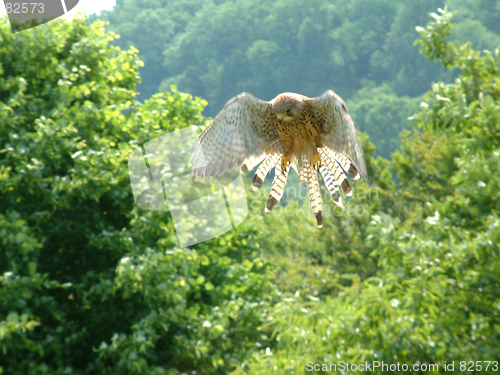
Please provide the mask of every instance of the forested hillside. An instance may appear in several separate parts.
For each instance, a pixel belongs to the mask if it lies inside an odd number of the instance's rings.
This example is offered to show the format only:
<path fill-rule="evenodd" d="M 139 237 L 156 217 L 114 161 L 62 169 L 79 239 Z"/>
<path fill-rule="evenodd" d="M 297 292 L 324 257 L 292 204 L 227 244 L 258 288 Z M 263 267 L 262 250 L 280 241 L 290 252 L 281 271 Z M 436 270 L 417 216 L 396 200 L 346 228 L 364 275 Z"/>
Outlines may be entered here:
<path fill-rule="evenodd" d="M 122 37 L 106 29 L 102 20 L 89 25 L 89 19 L 59 20 L 13 35 L 6 18 L 0 19 L 0 374 L 163 374 L 252 375 L 329 373 L 428 374 L 498 373 L 500 360 L 500 76 L 499 6 L 495 1 L 450 1 L 459 14 L 436 9 L 444 4 L 422 1 L 405 6 L 393 1 L 310 2 L 306 9 L 303 2 L 194 1 L 120 3 L 106 16 Z M 346 99 L 359 127 L 370 180 L 353 182 L 354 194 L 340 211 L 331 200 L 326 201 L 324 227 L 319 230 L 307 204 L 293 199 L 265 214 L 266 192 L 248 190 L 249 216 L 241 225 L 217 238 L 180 249 L 170 211 L 148 211 L 135 206 L 127 164 L 130 154 L 143 144 L 166 133 L 193 125 L 205 126 L 209 120 L 202 114 L 208 103 L 214 108 L 242 89 L 268 99 L 284 89 L 314 95 L 331 87 Z M 372 365 L 366 372 L 338 367 L 340 363 Z M 156 94 L 167 82 L 178 84 Z M 377 154 L 375 145 L 387 148 Z"/>
<path fill-rule="evenodd" d="M 173 82 L 180 90 L 207 99 L 208 105 L 204 114 L 213 117 L 230 98 L 246 90 L 265 100 L 270 100 L 280 93 L 290 91 L 313 97 L 331 88 L 346 100 L 357 127 L 368 134 L 377 147 L 377 153 L 388 159 L 399 144 L 399 132 L 411 127 L 412 122 L 406 119 L 415 111 L 432 82 L 443 81 L 450 82 L 457 72 L 443 70 L 440 66 L 425 59 L 413 44 L 416 37 L 415 27 L 427 23 L 429 13 L 447 5 L 451 11 L 460 10 L 451 40 L 461 42 L 471 41 L 477 50 L 496 48 L 500 43 L 500 8 L 496 0 L 425 0 L 411 1 L 385 0 L 280 0 L 274 1 L 252 0 L 234 0 L 212 1 L 198 0 L 152 1 L 118 0 L 114 9 L 99 16 L 111 23 L 106 27 L 122 36 L 116 42 L 121 48 L 136 47 L 145 65 L 140 71 L 142 82 L 138 87 L 140 100 L 148 98 L 155 92 L 168 90 Z"/>

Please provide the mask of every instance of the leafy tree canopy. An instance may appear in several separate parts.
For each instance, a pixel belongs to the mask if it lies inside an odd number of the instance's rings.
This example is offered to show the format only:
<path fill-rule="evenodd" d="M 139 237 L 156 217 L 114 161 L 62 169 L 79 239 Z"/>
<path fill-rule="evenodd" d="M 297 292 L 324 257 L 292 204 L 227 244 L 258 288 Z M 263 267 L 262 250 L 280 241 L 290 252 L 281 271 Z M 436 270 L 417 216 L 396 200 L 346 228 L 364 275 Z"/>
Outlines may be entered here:
<path fill-rule="evenodd" d="M 441 0 L 421 0 L 410 2 L 390 0 L 317 0 L 305 2 L 301 0 L 235 0 L 213 1 L 188 0 L 178 1 L 118 0 L 114 9 L 99 16 L 110 22 L 109 28 L 122 36 L 114 42 L 124 48 L 137 47 L 145 64 L 141 71 L 140 98 L 144 100 L 157 91 L 166 91 L 173 83 L 182 90 L 204 98 L 209 102 L 205 114 L 214 117 L 228 99 L 244 91 L 250 92 L 267 101 L 282 92 L 291 91 L 314 97 L 329 89 L 333 89 L 346 100 L 362 130 L 368 132 L 380 155 L 387 157 L 400 145 L 400 131 L 410 129 L 411 123 L 407 119 L 432 82 L 442 81 L 451 82 L 457 71 L 446 71 L 424 58 L 413 44 L 416 26 L 425 24 L 429 13 L 444 5 Z M 497 48 L 500 39 L 497 19 L 500 13 L 497 2 L 493 0 L 470 1 L 466 0 L 446 0 L 450 9 L 461 11 L 452 40 L 461 43 L 471 40 L 477 50 Z M 372 89 L 375 96 L 380 85 L 383 94 L 371 102 L 363 99 Z M 377 101 L 382 106 L 365 111 Z"/>
<path fill-rule="evenodd" d="M 290 201 L 264 216 L 265 193 L 249 193 L 251 215 L 243 224 L 222 236 L 186 249 L 179 249 L 169 212 L 145 211 L 135 207 L 126 163 L 131 152 L 156 136 L 194 124 L 206 125 L 202 112 L 208 102 L 171 88 L 140 103 L 136 101 L 140 62 L 137 49 L 113 47 L 116 34 L 105 32 L 102 21 L 89 26 L 87 20 L 57 21 L 13 35 L 5 18 L 0 20 L 0 318 L 0 373 L 10 374 L 258 374 L 307 373 L 305 362 L 372 361 L 438 364 L 455 360 L 455 373 L 464 373 L 458 362 L 465 359 L 498 360 L 500 348 L 498 295 L 499 277 L 500 101 L 500 48 L 481 53 L 452 33 L 453 12 L 439 11 L 425 27 L 419 27 L 417 45 L 424 58 L 442 64 L 426 65 L 437 74 L 412 75 L 423 88 L 431 77 L 456 77 L 448 82 L 436 82 L 421 100 L 397 86 L 420 68 L 390 59 L 369 66 L 380 70 L 380 78 L 369 77 L 352 89 L 352 114 L 366 132 L 379 122 L 395 133 L 414 124 L 415 130 L 405 132 L 391 161 L 375 154 L 375 147 L 366 134 L 361 134 L 370 180 L 356 182 L 353 196 L 340 213 L 331 201 L 325 203 L 329 213 L 320 232 L 300 201 Z M 335 6 L 318 1 L 321 12 L 303 11 L 299 20 L 295 3 L 278 2 L 251 7 L 244 2 L 164 3 L 165 8 L 178 10 L 179 22 L 171 25 L 174 44 L 164 47 L 180 78 L 190 66 L 180 64 L 183 55 L 209 62 L 214 68 L 203 79 L 222 93 L 218 80 L 225 73 L 237 78 L 239 66 L 228 61 L 281 61 L 284 67 L 268 74 L 277 82 L 302 71 L 278 53 L 284 49 L 306 57 L 310 40 L 323 37 L 321 54 L 331 57 L 331 50 L 350 51 L 340 43 L 345 34 L 322 33 L 322 21 L 347 29 L 361 17 L 351 6 L 373 4 L 361 1 Z M 407 8 L 380 0 L 372 11 L 382 8 L 391 23 L 389 32 L 360 33 L 352 40 L 375 62 L 378 39 L 384 40 L 384 51 L 399 51 L 397 33 L 411 24 L 411 17 L 432 3 L 420 2 Z M 492 13 L 463 17 L 456 29 L 479 18 L 483 26 L 476 35 L 495 33 L 495 7 L 485 0 Z M 368 66 L 346 53 L 344 62 L 332 58 L 330 68 L 342 62 L 353 75 Z M 240 31 L 225 34 L 222 21 L 248 23 L 257 40 Z M 127 2 L 118 2 L 119 12 L 135 17 Z M 396 147 L 386 136 L 380 148 L 384 153 Z M 226 55 L 196 50 L 195 45 L 213 47 Z M 200 35 L 203 20 L 212 22 L 208 31 Z M 309 82 L 297 74 L 298 89 Z M 417 100 L 423 102 L 410 120 L 404 118 L 413 113 Z M 415 47 L 402 43 L 410 57 Z M 460 8 L 473 7 L 472 2 L 461 1 Z M 255 81 L 256 86 L 266 90 L 265 81 Z M 348 80 L 339 74 L 339 87 Z M 234 49 L 221 50 L 229 42 Z M 388 26 L 381 22 L 373 30 Z"/>
<path fill-rule="evenodd" d="M 205 374 L 226 372 L 244 359 L 257 342 L 266 343 L 261 301 L 273 300 L 267 268 L 254 241 L 255 231 L 232 232 L 194 250 L 178 248 L 174 228 L 168 212 L 143 211 L 134 206 L 127 165 L 131 152 L 156 136 L 190 125 L 205 123 L 200 114 L 207 102 L 171 88 L 171 92 L 155 95 L 140 106 L 135 100 L 140 62 L 134 48 L 124 51 L 109 44 L 115 35 L 105 32 L 101 21 L 89 27 L 85 18 L 70 23 L 60 20 L 17 34 L 12 34 L 6 18 L 0 21 L 0 247 L 0 373 L 103 374 L 179 374 L 203 368 Z"/>
<path fill-rule="evenodd" d="M 498 329 L 500 314 L 498 303 L 500 238 L 499 201 L 500 129 L 498 119 L 500 108 L 500 88 L 497 77 L 500 72 L 500 48 L 482 54 L 471 48 L 471 43 L 456 45 L 445 40 L 451 33 L 453 13 L 441 10 L 426 27 L 417 29 L 420 35 L 417 42 L 426 58 L 439 61 L 448 69 L 460 69 L 460 74 L 452 84 L 436 83 L 427 95 L 419 113 L 414 116 L 417 129 L 404 135 L 401 151 L 395 154 L 391 166 L 401 182 L 391 188 L 395 205 L 382 207 L 378 213 L 371 216 L 366 243 L 377 260 L 379 268 L 374 275 L 358 281 L 337 295 L 317 299 L 298 293 L 293 297 L 276 305 L 274 309 L 277 323 L 278 346 L 271 357 L 262 351 L 254 356 L 250 373 L 282 373 L 288 370 L 302 373 L 307 360 L 316 363 L 363 363 L 374 360 L 395 363 L 440 364 L 437 373 L 449 373 L 443 367 L 444 362 L 456 361 L 454 373 L 464 373 L 463 357 L 480 358 L 486 361 L 495 361 L 499 354 L 500 335 Z M 389 373 L 379 369 L 372 373 Z"/>

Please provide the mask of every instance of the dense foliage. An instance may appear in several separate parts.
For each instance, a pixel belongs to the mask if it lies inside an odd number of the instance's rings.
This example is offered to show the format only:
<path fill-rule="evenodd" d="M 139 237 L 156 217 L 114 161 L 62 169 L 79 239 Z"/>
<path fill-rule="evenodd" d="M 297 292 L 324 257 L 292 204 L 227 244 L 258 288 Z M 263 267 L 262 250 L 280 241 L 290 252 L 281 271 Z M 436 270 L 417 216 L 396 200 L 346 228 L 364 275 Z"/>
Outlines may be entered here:
<path fill-rule="evenodd" d="M 156 95 L 142 105 L 136 105 L 134 99 L 139 63 L 136 50 L 123 51 L 108 44 L 114 35 L 105 35 L 102 22 L 88 27 L 85 18 L 71 22 L 59 21 L 14 36 L 4 18 L 0 26 L 0 247 L 0 373 L 10 374 L 153 373 L 177 373 L 205 367 L 204 373 L 216 373 L 240 363 L 257 341 L 266 342 L 259 332 L 263 321 L 259 302 L 273 298 L 265 262 L 256 250 L 253 231 L 229 234 L 193 250 L 176 248 L 177 238 L 168 212 L 143 211 L 135 208 L 127 167 L 128 156 L 136 147 L 168 131 L 204 122 L 200 114 L 206 102 L 175 91 Z"/>
<path fill-rule="evenodd" d="M 452 13 L 433 14 L 434 21 L 418 30 L 420 37 L 417 41 L 426 57 L 443 62 L 444 67 L 460 69 L 460 76 L 451 84 L 435 83 L 415 118 L 418 129 L 404 136 L 402 150 L 394 155 L 391 167 L 401 181 L 390 189 L 395 198 L 392 206 L 381 206 L 379 212 L 371 215 L 371 223 L 357 227 L 367 233 L 363 243 L 377 260 L 379 269 L 371 277 L 361 278 L 337 295 L 326 295 L 318 299 L 299 294 L 274 306 L 279 343 L 272 356 L 267 356 L 262 352 L 254 356 L 250 373 L 282 373 L 287 370 L 302 373 L 305 362 L 321 363 L 363 363 L 375 360 L 387 363 L 416 364 L 424 365 L 439 364 L 439 373 L 465 373 L 460 361 L 495 361 L 500 353 L 500 275 L 500 220 L 499 216 L 500 116 L 500 48 L 482 55 L 471 48 L 470 43 L 455 46 L 445 40 L 451 29 Z M 493 373 L 492 367 L 486 372 L 486 362 L 476 366 L 479 373 Z M 455 371 L 444 371 L 444 362 L 455 363 Z M 406 371 L 383 371 L 379 369 L 373 373 L 402 373 Z M 363 248 L 358 243 L 350 250 Z"/>
<path fill-rule="evenodd" d="M 168 32 L 180 49 L 164 46 L 172 55 L 189 52 L 203 56 L 204 38 L 220 45 L 245 35 L 240 24 L 229 34 L 220 20 L 249 21 L 257 34 L 269 27 L 276 38 L 286 38 L 276 16 L 289 21 L 294 32 L 312 33 L 325 55 L 336 56 L 345 49 L 349 68 L 363 72 L 362 64 L 376 60 L 378 48 L 367 41 L 368 55 L 353 56 L 366 48 L 353 37 L 383 39 L 388 58 L 391 48 L 403 57 L 420 48 L 423 56 L 412 65 L 389 57 L 379 74 L 395 75 L 377 80 L 366 71 L 353 82 L 351 106 L 356 122 L 371 126 L 380 146 L 396 149 L 396 134 L 413 122 L 415 130 L 403 132 L 400 150 L 389 160 L 378 155 L 367 134 L 361 134 L 370 181 L 358 181 L 343 213 L 330 201 L 326 202 L 324 227 L 318 231 L 307 204 L 298 198 L 264 216 L 266 193 L 248 191 L 250 214 L 245 223 L 219 237 L 186 249 L 179 248 L 169 212 L 140 210 L 134 204 L 127 167 L 128 155 L 138 147 L 161 134 L 195 124 L 206 125 L 202 112 L 208 102 L 177 90 L 175 86 L 140 103 L 135 100 L 141 62 L 136 48 L 123 50 L 111 44 L 118 36 L 105 31 L 102 21 L 88 26 L 87 20 L 57 21 L 14 35 L 4 18 L 0 24 L 0 374 L 307 374 L 306 363 L 366 362 L 440 364 L 436 373 L 463 373 L 459 361 L 497 361 L 500 357 L 499 250 L 500 236 L 500 122 L 500 48 L 491 48 L 483 35 L 498 35 L 498 10 L 493 1 L 480 1 L 486 9 L 457 15 L 457 34 L 452 34 L 453 13 L 442 11 L 432 15 L 432 20 L 412 36 L 395 32 L 407 27 L 410 17 L 428 6 L 402 7 L 391 1 L 377 1 L 373 10 L 393 21 L 390 29 L 372 34 L 360 31 L 370 22 L 355 15 L 356 7 L 363 9 L 373 2 L 353 1 L 338 7 L 317 1 L 321 13 L 299 13 L 298 4 L 281 2 L 253 7 L 242 1 L 218 1 L 202 5 L 196 1 L 165 2 L 165 13 L 155 13 L 145 4 L 136 14 L 128 2 L 118 2 L 116 14 L 144 18 L 123 28 L 131 36 L 146 36 L 136 30 Z M 237 42 L 221 68 L 216 60 L 206 77 L 215 92 L 224 93 L 220 72 L 237 74 Z M 419 71 L 419 91 L 431 86 L 432 76 L 450 80 L 432 84 L 432 90 L 419 99 L 404 84 L 409 66 Z M 338 45 L 320 37 L 321 22 L 310 21 L 316 16 L 339 26 Z M 246 58 L 273 59 L 272 40 L 262 39 Z M 281 91 L 279 81 L 254 71 L 256 79 L 246 77 L 249 88 L 274 84 Z M 459 35 L 483 41 L 491 51 L 477 52 L 470 43 L 458 43 Z M 456 0 L 455 8 L 470 9 L 478 2 Z M 288 59 L 279 74 L 296 78 Z M 284 48 L 308 48 L 308 44 L 287 43 L 274 41 Z M 455 361 L 455 371 L 444 371 L 443 362 Z M 333 77 L 327 67 L 329 83 L 350 77 Z M 196 31 L 212 18 L 205 33 Z M 193 80 L 198 74 L 177 73 Z M 153 37 L 143 42 L 164 43 Z M 297 75 L 296 85 L 306 82 Z M 255 20 L 268 18 L 264 26 Z M 379 370 L 371 373 L 399 373 Z"/>
<path fill-rule="evenodd" d="M 108 28 L 122 36 L 115 42 L 123 48 L 135 46 L 145 64 L 140 70 L 142 81 L 138 88 L 142 100 L 159 91 L 166 91 L 173 82 L 181 90 L 206 99 L 209 104 L 204 113 L 214 117 L 228 99 L 244 91 L 250 92 L 267 101 L 282 92 L 291 91 L 314 97 L 331 88 L 345 99 L 359 129 L 368 134 L 377 147 L 377 154 L 389 159 L 391 154 L 399 145 L 399 131 L 411 128 L 412 122 L 407 119 L 417 108 L 431 82 L 443 81 L 450 82 L 456 72 L 442 70 L 439 65 L 428 61 L 413 44 L 416 26 L 426 24 L 429 13 L 447 4 L 452 10 L 461 10 L 452 39 L 462 43 L 471 40 L 477 50 L 496 48 L 500 43 L 500 9 L 496 0 L 419 0 L 415 1 L 381 0 L 276 0 L 272 1 L 256 0 L 161 0 L 118 0 L 114 10 L 103 12 L 100 17 L 110 22 Z"/>

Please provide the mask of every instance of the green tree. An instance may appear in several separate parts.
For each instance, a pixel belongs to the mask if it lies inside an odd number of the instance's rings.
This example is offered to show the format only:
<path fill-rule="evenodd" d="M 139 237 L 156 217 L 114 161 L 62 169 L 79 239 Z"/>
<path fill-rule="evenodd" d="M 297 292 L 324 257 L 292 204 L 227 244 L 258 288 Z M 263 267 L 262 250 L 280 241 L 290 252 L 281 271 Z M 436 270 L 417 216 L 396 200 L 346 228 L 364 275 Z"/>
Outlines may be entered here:
<path fill-rule="evenodd" d="M 456 19 L 456 20 L 460 22 L 465 19 L 478 20 L 481 24 L 480 28 L 484 27 L 498 35 L 500 32 L 500 4 L 494 0 L 448 0 L 445 3 L 448 8 L 453 11 L 460 11 Z M 458 23 L 457 28 L 461 26 Z"/>
<path fill-rule="evenodd" d="M 109 44 L 117 36 L 104 33 L 102 22 L 87 26 L 87 20 L 57 21 L 14 35 L 5 19 L 0 20 L 0 299 L 0 373 L 109 374 L 181 374 L 306 373 L 306 361 L 334 363 L 342 360 L 354 363 L 373 361 L 429 364 L 455 360 L 455 373 L 462 373 L 459 362 L 465 359 L 498 360 L 500 347 L 498 298 L 500 225 L 499 212 L 500 104 L 500 49 L 482 54 L 467 44 L 452 44 L 452 14 L 443 10 L 424 28 L 418 28 L 420 49 L 426 58 L 440 62 L 449 72 L 436 71 L 437 77 L 460 73 L 452 83 L 434 83 L 413 119 L 416 129 L 405 132 L 392 162 L 375 155 L 375 145 L 361 134 L 370 181 L 357 181 L 342 216 L 331 201 L 324 201 L 329 214 L 321 231 L 316 228 L 307 203 L 297 200 L 264 216 L 266 194 L 250 193 L 251 217 L 231 232 L 187 249 L 179 249 L 169 212 L 145 211 L 134 206 L 127 166 L 129 153 L 155 137 L 193 124 L 206 125 L 201 113 L 207 102 L 176 90 L 176 86 L 139 104 L 135 100 L 140 63 L 136 49 L 124 51 Z M 241 70 L 276 59 L 284 67 L 268 74 L 279 83 L 292 76 L 305 91 L 308 80 L 296 73 L 304 69 L 314 41 L 330 46 L 319 54 L 329 55 L 341 34 L 330 33 L 318 40 L 329 23 L 349 29 L 349 22 L 368 23 L 349 6 L 339 7 L 317 1 L 320 13 L 309 9 L 298 14 L 295 3 L 278 2 L 252 7 L 243 2 L 209 2 L 192 17 L 167 53 L 182 79 L 224 92 L 223 71 L 236 78 Z M 404 120 L 417 100 L 393 95 L 404 80 L 370 77 L 365 63 L 350 54 L 357 49 L 345 48 L 344 62 L 350 71 L 368 75 L 352 104 L 348 102 L 357 123 L 369 133 L 372 122 L 384 122 L 393 134 L 373 133 L 391 147 L 396 133 L 405 129 Z M 354 44 L 363 42 L 363 56 L 376 56 L 375 45 L 383 39 L 384 23 L 379 23 L 373 34 L 352 33 Z M 192 76 L 180 55 L 211 62 L 218 75 Z M 393 28 L 401 31 L 410 14 L 389 2 L 377 2 L 400 23 Z M 221 23 L 233 14 L 228 23 L 248 25 L 249 39 L 240 29 L 230 36 Z M 351 80 L 345 74 L 334 78 L 340 87 Z M 197 45 L 214 48 L 204 57 Z M 337 72 L 338 56 L 326 68 Z M 201 35 L 202 20 L 213 22 Z M 299 55 L 297 64 L 283 57 Z M 401 66 L 395 59 L 393 67 L 399 74 Z M 266 91 L 265 80 L 254 83 Z M 390 170 L 398 176 L 398 183 L 391 180 Z M 480 30 L 478 40 L 489 34 Z M 229 42 L 234 49 L 222 50 Z"/>
<path fill-rule="evenodd" d="M 486 373 L 487 361 L 497 361 L 500 350 L 498 294 L 500 267 L 499 257 L 500 229 L 498 191 L 499 187 L 500 129 L 497 119 L 500 113 L 500 87 L 496 84 L 500 69 L 500 49 L 482 54 L 472 49 L 470 43 L 457 46 L 445 40 L 451 33 L 453 15 L 445 10 L 433 15 L 433 21 L 424 28 L 417 28 L 420 36 L 417 42 L 426 58 L 439 61 L 447 68 L 460 70 L 460 76 L 452 84 L 436 83 L 415 118 L 417 129 L 404 137 L 401 151 L 396 153 L 392 166 L 400 181 L 392 187 L 393 203 L 391 211 L 382 205 L 378 214 L 372 215 L 367 242 L 380 267 L 374 276 L 356 282 L 334 297 L 313 298 L 299 293 L 275 306 L 278 345 L 271 356 L 262 351 L 255 355 L 250 373 L 282 373 L 286 370 L 304 374 L 306 361 L 317 363 L 362 363 L 374 361 L 423 365 L 440 364 L 434 373 L 463 373 L 469 364 L 464 364 L 464 358 L 482 358 L 480 373 Z M 445 362 L 455 361 L 454 371 L 447 371 L 442 367 Z M 373 373 L 405 373 L 405 371 L 388 371 L 378 368 Z M 422 367 L 415 373 L 429 373 Z M 494 371 L 490 362 L 488 373 Z"/>
<path fill-rule="evenodd" d="M 359 90 L 349 102 L 349 111 L 356 127 L 369 135 L 371 140 L 377 145 L 377 153 L 387 159 L 391 159 L 391 153 L 399 149 L 400 143 L 400 136 L 403 131 L 411 128 L 413 122 L 409 119 L 418 109 L 418 105 L 421 100 L 421 97 L 413 98 L 406 96 L 399 97 L 395 95 L 391 88 L 386 85 L 371 88 L 365 87 Z"/>
<path fill-rule="evenodd" d="M 91 362 L 93 348 L 116 329 L 118 321 L 100 325 L 108 311 L 104 304 L 93 305 L 88 297 L 89 287 L 113 276 L 114 266 L 126 249 L 115 246 L 120 232 L 128 221 L 127 213 L 132 208 L 127 180 L 126 156 L 130 149 L 129 138 L 132 129 L 121 125 L 125 118 L 121 112 L 131 107 L 138 77 L 137 70 L 140 63 L 134 50 L 126 52 L 107 46 L 113 35 L 105 35 L 101 23 L 89 27 L 83 18 L 72 22 L 58 21 L 13 35 L 4 17 L 0 22 L 0 172 L 2 250 L 0 254 L 1 314 L 23 323 L 2 340 L 1 366 L 6 373 L 63 372 L 65 368 L 71 370 Z M 26 322 L 36 322 L 37 328 L 24 326 Z"/>
<path fill-rule="evenodd" d="M 267 265 L 254 245 L 252 230 L 231 233 L 193 249 L 179 249 L 169 212 L 139 210 L 134 204 L 127 164 L 130 153 L 144 143 L 167 132 L 206 121 L 200 114 L 207 102 L 176 90 L 156 95 L 140 106 L 134 100 L 140 62 L 135 49 L 125 51 L 109 45 L 114 35 L 105 33 L 102 21 L 89 26 L 85 18 L 69 22 L 60 20 L 17 34 L 12 34 L 6 18 L 0 21 L 0 301 L 0 371 L 9 374 L 89 374 L 183 373 L 201 369 L 207 374 L 226 373 L 244 360 L 255 346 L 272 340 L 262 325 L 265 310 L 274 299 L 266 272 Z"/>
<path fill-rule="evenodd" d="M 142 102 L 158 92 L 159 84 L 167 72 L 167 68 L 164 63 L 163 53 L 166 47 L 177 34 L 184 32 L 189 21 L 203 4 L 201 0 L 177 1 L 136 1 L 118 0 L 112 11 L 104 11 L 98 16 L 109 22 L 109 28 L 121 36 L 114 43 L 124 49 L 134 46 L 140 50 L 140 57 L 144 64 L 140 69 L 141 83 L 138 87 L 139 91 L 138 97 Z M 89 19 L 92 23 L 99 17 L 93 15 Z"/>
<path fill-rule="evenodd" d="M 116 42 L 123 48 L 133 45 L 138 48 L 145 65 L 141 70 L 140 99 L 144 100 L 158 90 L 165 91 L 174 83 L 182 90 L 207 99 L 206 115 L 215 116 L 227 100 L 245 90 L 268 101 L 281 92 L 291 91 L 314 97 L 331 88 L 350 103 L 363 100 L 368 90 L 387 85 L 399 99 L 380 98 L 385 111 L 368 110 L 369 114 L 360 113 L 357 117 L 362 129 L 368 131 L 380 154 L 386 157 L 398 146 L 399 131 L 408 127 L 406 115 L 416 99 L 426 91 L 431 81 L 451 82 L 457 71 L 445 71 L 418 53 L 418 48 L 412 45 L 415 25 L 426 23 L 428 13 L 444 4 L 436 0 L 420 0 L 408 4 L 390 0 L 308 1 L 288 1 L 234 0 L 201 2 L 197 0 L 169 1 L 140 1 L 120 0 L 113 11 L 105 12 L 101 17 L 110 21 L 109 28 L 122 36 Z M 494 49 L 500 37 L 494 26 L 498 8 L 491 0 L 481 0 L 482 8 L 468 0 L 447 0 L 451 8 L 463 10 L 451 40 L 461 43 L 471 40 L 476 49 Z M 360 111 L 366 111 L 370 101 L 359 105 Z M 376 118 L 376 124 L 366 124 Z"/>

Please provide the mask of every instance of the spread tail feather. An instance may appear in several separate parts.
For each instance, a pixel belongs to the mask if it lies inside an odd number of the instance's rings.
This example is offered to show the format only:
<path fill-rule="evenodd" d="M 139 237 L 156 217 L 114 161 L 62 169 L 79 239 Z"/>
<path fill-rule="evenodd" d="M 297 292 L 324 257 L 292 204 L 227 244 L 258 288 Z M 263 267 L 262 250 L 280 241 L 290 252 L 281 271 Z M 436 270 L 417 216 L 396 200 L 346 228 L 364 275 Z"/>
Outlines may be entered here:
<path fill-rule="evenodd" d="M 343 206 L 342 200 L 339 189 L 339 186 L 332 172 L 330 172 L 323 164 L 319 170 L 322 176 L 325 185 L 328 191 L 331 195 L 335 204 L 342 208 Z"/>
<path fill-rule="evenodd" d="M 345 156 L 343 154 L 335 152 L 331 152 L 333 157 L 340 165 L 351 177 L 354 180 L 358 180 L 361 176 L 358 167 Z"/>
<path fill-rule="evenodd" d="M 265 178 L 272 168 L 277 165 L 277 161 L 281 154 L 277 152 L 266 157 L 266 159 L 261 163 L 256 172 L 254 176 L 252 186 L 255 188 L 260 188 L 262 185 Z"/>
<path fill-rule="evenodd" d="M 285 186 L 287 181 L 288 175 L 290 168 L 286 168 L 283 172 L 281 169 L 281 162 L 275 162 L 275 176 L 272 187 L 265 210 L 265 212 L 271 211 L 281 199 L 283 195 Z"/>
<path fill-rule="evenodd" d="M 316 170 L 313 169 L 308 157 L 306 155 L 302 155 L 301 160 L 301 174 L 306 182 L 307 184 L 310 203 L 312 211 L 316 218 L 319 229 L 322 227 L 322 218 L 323 204 L 319 184 L 318 178 Z"/>
<path fill-rule="evenodd" d="M 318 148 L 323 162 L 323 164 L 326 168 L 332 175 L 334 179 L 348 197 L 352 196 L 352 188 L 347 177 L 335 158 L 334 156 L 336 153 L 324 148 Z M 325 176 L 322 172 L 323 179 L 325 179 Z M 349 160 L 345 157 L 343 158 L 349 162 Z M 341 155 L 340 153 L 336 155 Z M 326 185 L 326 179 L 325 182 Z"/>

